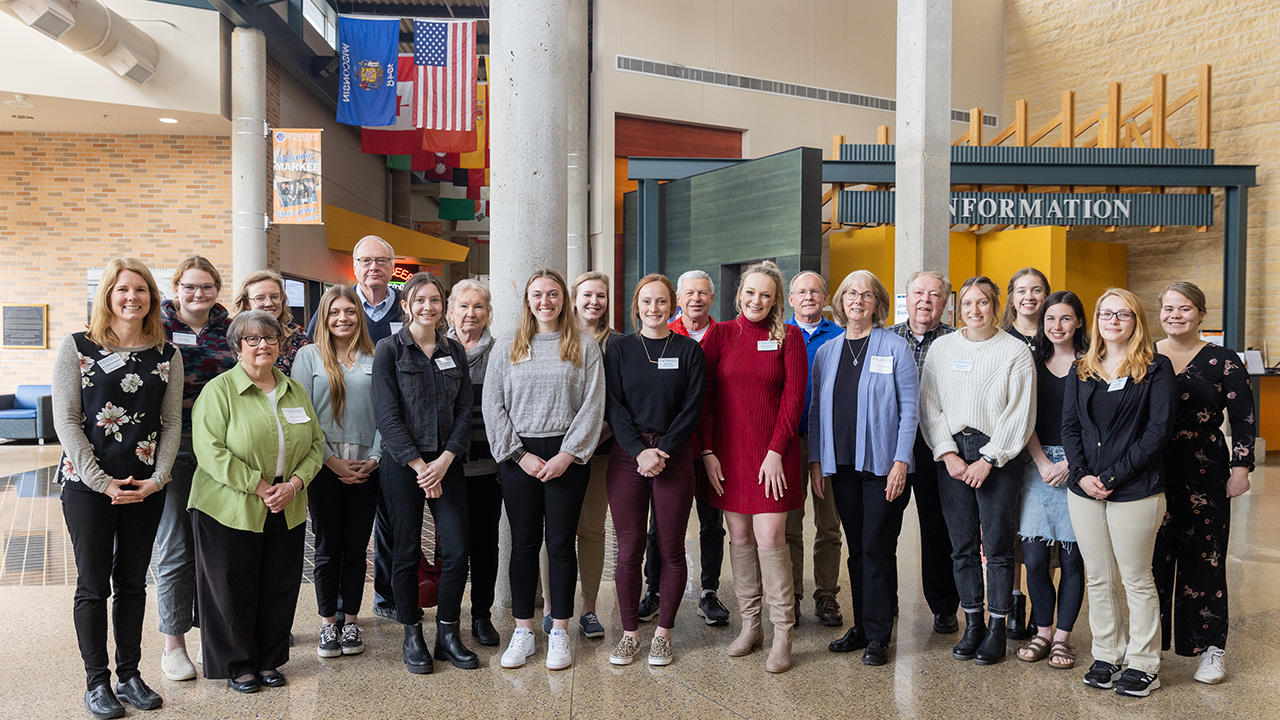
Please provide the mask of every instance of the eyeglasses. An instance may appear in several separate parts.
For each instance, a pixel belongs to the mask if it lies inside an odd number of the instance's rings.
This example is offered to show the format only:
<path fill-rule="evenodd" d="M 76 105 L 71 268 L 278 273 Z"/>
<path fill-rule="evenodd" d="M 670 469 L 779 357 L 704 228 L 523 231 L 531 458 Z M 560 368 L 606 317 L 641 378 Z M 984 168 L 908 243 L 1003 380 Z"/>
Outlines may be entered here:
<path fill-rule="evenodd" d="M 249 298 L 250 301 L 255 304 L 262 304 L 267 302 L 278 303 L 282 300 L 282 296 L 279 294 L 272 294 L 270 295 L 260 295 Z"/>
<path fill-rule="evenodd" d="M 368 268 L 374 265 L 381 267 L 387 267 L 393 263 L 393 258 L 385 257 L 364 257 L 355 259 L 356 264 L 363 268 Z"/>
<path fill-rule="evenodd" d="M 211 295 L 216 293 L 217 288 L 214 284 L 192 285 L 194 284 L 179 283 L 178 288 L 183 292 L 190 295 L 204 294 L 205 295 Z"/>
<path fill-rule="evenodd" d="M 250 347 L 257 347 L 264 341 L 269 345 L 278 345 L 279 339 L 276 335 L 268 336 L 248 335 L 241 338 L 242 342 L 246 344 Z"/>
<path fill-rule="evenodd" d="M 867 302 L 874 301 L 876 297 L 874 292 L 870 291 L 861 292 L 861 293 L 850 290 L 846 292 L 848 299 L 858 298 Z"/>
<path fill-rule="evenodd" d="M 1126 310 L 1117 311 L 1107 310 L 1098 310 L 1096 314 L 1100 320 L 1110 320 L 1114 318 L 1124 322 L 1132 321 L 1136 316 L 1134 312 Z"/>
<path fill-rule="evenodd" d="M 823 291 L 816 289 L 803 289 L 791 291 L 793 294 L 804 297 L 811 296 L 817 297 L 823 294 Z"/>

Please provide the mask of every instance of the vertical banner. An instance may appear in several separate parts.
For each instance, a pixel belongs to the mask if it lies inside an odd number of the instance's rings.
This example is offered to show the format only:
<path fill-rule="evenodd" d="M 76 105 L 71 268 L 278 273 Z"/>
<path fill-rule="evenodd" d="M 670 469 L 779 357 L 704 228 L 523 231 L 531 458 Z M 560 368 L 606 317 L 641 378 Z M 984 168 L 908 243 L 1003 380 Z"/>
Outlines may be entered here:
<path fill-rule="evenodd" d="M 322 224 L 321 203 L 321 129 L 276 129 L 272 131 L 273 143 L 273 224 Z"/>
<path fill-rule="evenodd" d="M 399 52 L 400 18 L 374 19 L 339 16 L 338 30 L 339 48 L 339 80 L 337 121 L 346 124 L 364 126 L 393 126 L 397 120 L 397 59 Z"/>

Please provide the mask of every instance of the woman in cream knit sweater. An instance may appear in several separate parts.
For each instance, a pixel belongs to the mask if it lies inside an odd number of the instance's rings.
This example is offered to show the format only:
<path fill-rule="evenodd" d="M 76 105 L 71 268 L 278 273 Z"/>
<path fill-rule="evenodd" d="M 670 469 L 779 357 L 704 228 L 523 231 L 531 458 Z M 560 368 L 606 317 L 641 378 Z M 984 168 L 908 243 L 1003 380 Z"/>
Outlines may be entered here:
<path fill-rule="evenodd" d="M 953 549 L 954 572 L 967 624 L 963 637 L 952 653 L 955 658 L 986 666 L 1000 662 L 1006 654 L 1005 618 L 1012 609 L 1013 549 L 1020 498 L 1020 477 L 1007 464 L 1023 450 L 1035 424 L 1035 369 L 1028 347 L 995 325 L 999 307 L 999 289 L 989 278 L 980 275 L 965 282 L 957 296 L 965 326 L 958 332 L 938 339 L 929 351 L 920 381 L 920 428 L 937 461 L 944 463 L 945 475 L 940 472 L 939 489 Z M 979 542 L 987 558 L 987 586 L 990 596 L 991 625 L 984 623 L 982 563 Z"/>

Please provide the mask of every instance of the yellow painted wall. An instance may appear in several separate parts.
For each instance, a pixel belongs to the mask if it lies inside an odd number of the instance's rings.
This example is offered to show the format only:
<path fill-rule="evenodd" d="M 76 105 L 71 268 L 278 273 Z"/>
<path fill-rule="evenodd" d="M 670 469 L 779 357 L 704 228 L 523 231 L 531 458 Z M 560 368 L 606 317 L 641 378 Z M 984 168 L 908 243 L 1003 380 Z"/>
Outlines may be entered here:
<path fill-rule="evenodd" d="M 848 274 L 857 270 L 869 270 L 889 288 L 892 284 L 894 261 L 894 229 L 891 225 L 834 232 L 830 234 L 830 276 L 828 280 L 833 291 Z"/>
<path fill-rule="evenodd" d="M 1065 289 L 1073 290 L 1081 299 L 1090 318 L 1093 314 L 1097 298 L 1109 287 L 1128 287 L 1128 255 L 1129 248 L 1127 244 L 1068 239 L 1066 248 L 1067 254 L 1066 265 L 1067 269 Z M 1142 297 L 1149 311 L 1154 308 L 1154 298 Z"/>

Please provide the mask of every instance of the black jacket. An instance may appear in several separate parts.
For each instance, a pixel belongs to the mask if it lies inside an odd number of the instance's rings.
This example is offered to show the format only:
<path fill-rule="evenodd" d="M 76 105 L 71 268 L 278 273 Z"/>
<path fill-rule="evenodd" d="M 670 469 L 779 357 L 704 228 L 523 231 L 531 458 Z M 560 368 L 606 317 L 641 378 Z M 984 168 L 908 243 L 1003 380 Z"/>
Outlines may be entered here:
<path fill-rule="evenodd" d="M 1165 491 L 1163 453 L 1173 433 L 1178 394 L 1176 375 L 1168 358 L 1157 354 L 1141 383 L 1127 382 L 1113 419 L 1108 427 L 1099 427 L 1089 415 L 1089 400 L 1095 392 L 1108 392 L 1108 383 L 1098 379 L 1080 381 L 1074 367 L 1064 393 L 1062 440 L 1069 467 L 1071 491 L 1083 497 L 1089 497 L 1077 484 L 1086 475 L 1098 476 L 1106 488 L 1113 491 L 1107 500 L 1120 502 L 1139 500 Z"/>
<path fill-rule="evenodd" d="M 462 459 L 470 442 L 474 400 L 466 354 L 461 344 L 440 334 L 432 357 L 428 359 L 410 335 L 409 327 L 405 326 L 398 332 L 378 342 L 375 353 L 372 374 L 376 422 L 382 438 L 384 452 L 402 466 L 407 466 L 413 459 L 447 449 Z"/>

